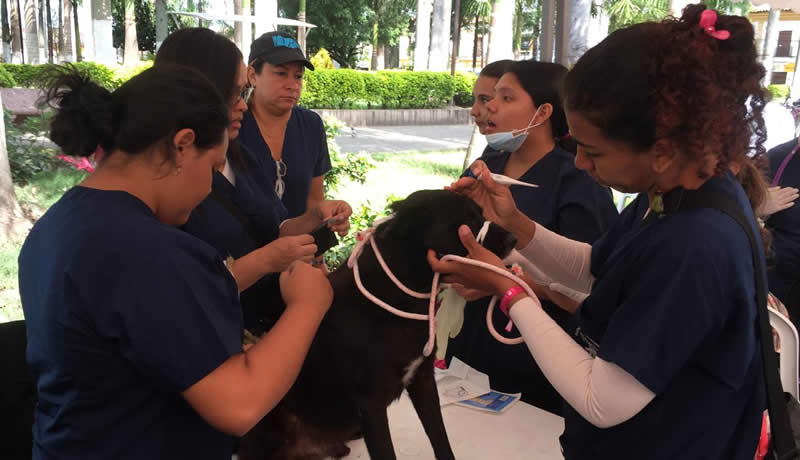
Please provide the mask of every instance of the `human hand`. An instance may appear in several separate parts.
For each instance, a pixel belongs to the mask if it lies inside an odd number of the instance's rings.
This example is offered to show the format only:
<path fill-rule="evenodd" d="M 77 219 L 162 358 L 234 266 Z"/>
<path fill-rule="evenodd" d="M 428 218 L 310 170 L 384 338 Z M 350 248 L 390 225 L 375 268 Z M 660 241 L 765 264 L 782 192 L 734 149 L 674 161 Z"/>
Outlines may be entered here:
<path fill-rule="evenodd" d="M 469 167 L 476 178 L 466 177 L 462 178 L 445 188 L 467 196 L 477 203 L 483 210 L 484 217 L 506 229 L 510 228 L 518 213 L 517 208 L 508 186 L 500 185 L 493 180 L 489 169 L 483 161 L 477 160 Z"/>
<path fill-rule="evenodd" d="M 333 291 L 326 275 L 323 271 L 304 262 L 294 262 L 280 275 L 280 287 L 282 297 L 288 308 L 306 308 L 323 315 L 329 308 L 333 299 Z"/>
<path fill-rule="evenodd" d="M 514 281 L 500 274 L 485 268 L 454 261 L 443 261 L 438 259 L 434 251 L 429 249 L 427 257 L 430 265 L 434 271 L 444 275 L 443 282 L 458 284 L 466 288 L 500 296 L 515 285 Z M 506 269 L 501 259 L 496 255 L 479 244 L 467 225 L 462 225 L 458 231 L 460 240 L 468 252 L 468 257 L 491 265 L 505 271 Z"/>
<path fill-rule="evenodd" d="M 310 262 L 313 258 L 317 247 L 311 234 L 281 237 L 263 247 L 266 252 L 265 258 L 270 268 L 269 272 L 275 273 L 285 271 L 293 262 L 297 261 Z"/>
<path fill-rule="evenodd" d="M 328 226 L 333 231 L 343 237 L 347 235 L 350 227 L 350 223 L 349 219 L 352 214 L 352 209 L 347 202 L 340 200 L 323 200 L 319 205 L 320 218 L 322 222 L 331 221 Z"/>
<path fill-rule="evenodd" d="M 798 189 L 791 187 L 782 187 L 777 186 L 773 187 L 769 187 L 764 200 L 761 205 L 757 208 L 756 213 L 759 217 L 765 218 L 771 215 L 789 208 L 793 206 L 795 201 L 798 197 Z"/>
<path fill-rule="evenodd" d="M 450 286 L 460 296 L 469 302 L 477 300 L 483 298 L 491 296 L 493 294 L 490 292 L 484 291 L 477 289 L 468 288 L 460 284 L 456 283 L 452 283 Z"/>

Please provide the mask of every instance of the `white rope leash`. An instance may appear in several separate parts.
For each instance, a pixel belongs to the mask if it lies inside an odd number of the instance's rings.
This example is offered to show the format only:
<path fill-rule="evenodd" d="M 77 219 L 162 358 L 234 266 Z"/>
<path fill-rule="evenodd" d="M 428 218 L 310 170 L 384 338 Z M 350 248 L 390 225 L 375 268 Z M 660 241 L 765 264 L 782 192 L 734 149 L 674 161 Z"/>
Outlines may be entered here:
<path fill-rule="evenodd" d="M 374 223 L 373 227 L 357 234 L 357 242 L 347 262 L 348 267 L 352 269 L 357 287 L 364 296 L 380 307 L 397 316 L 408 319 L 419 320 L 427 320 L 429 324 L 429 337 L 423 349 L 423 355 L 427 357 L 432 353 L 435 342 L 435 313 L 436 299 L 439 289 L 439 273 L 434 274 L 430 293 L 423 293 L 412 290 L 406 286 L 393 274 L 380 253 L 374 239 L 374 232 L 378 225 L 393 217 L 389 216 Z M 429 305 L 428 314 L 410 313 L 393 307 L 375 296 L 364 287 L 360 277 L 358 260 L 368 242 L 371 246 L 377 260 L 384 271 L 397 287 L 410 296 L 421 299 L 429 299 Z M 533 291 L 524 281 L 510 272 L 486 263 L 456 255 L 450 254 L 442 257 L 441 261 L 454 261 L 484 268 L 507 277 L 519 285 L 530 296 L 535 298 Z M 493 295 L 487 310 L 487 326 L 491 335 L 497 340 L 504 344 L 513 345 L 524 342 L 521 337 L 512 339 L 504 337 L 497 332 L 492 323 L 492 313 L 498 297 Z M 478 241 L 482 242 L 488 232 L 490 222 L 486 220 L 478 235 Z"/>

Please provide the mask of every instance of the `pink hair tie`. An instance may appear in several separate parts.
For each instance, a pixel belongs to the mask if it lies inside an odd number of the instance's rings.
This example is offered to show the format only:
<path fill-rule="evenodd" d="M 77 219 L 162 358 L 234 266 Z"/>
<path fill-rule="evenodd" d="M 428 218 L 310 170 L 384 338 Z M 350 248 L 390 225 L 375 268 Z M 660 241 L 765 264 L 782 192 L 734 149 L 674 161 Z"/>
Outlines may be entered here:
<path fill-rule="evenodd" d="M 707 9 L 702 12 L 700 19 L 699 24 L 706 34 L 719 40 L 727 40 L 730 36 L 730 32 L 726 30 L 716 30 L 715 26 L 717 19 L 717 13 L 713 10 Z"/>

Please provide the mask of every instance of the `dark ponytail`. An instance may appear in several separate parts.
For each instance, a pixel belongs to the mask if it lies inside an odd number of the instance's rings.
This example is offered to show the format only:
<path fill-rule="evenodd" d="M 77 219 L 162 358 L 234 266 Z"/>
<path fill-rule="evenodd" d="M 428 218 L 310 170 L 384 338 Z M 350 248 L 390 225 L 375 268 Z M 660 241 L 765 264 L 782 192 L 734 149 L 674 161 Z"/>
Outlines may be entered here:
<path fill-rule="evenodd" d="M 195 134 L 195 146 L 203 151 L 223 141 L 229 118 L 227 105 L 215 87 L 201 74 L 187 67 L 166 65 L 146 70 L 128 81 L 112 93 L 102 88 L 73 66 L 55 66 L 44 101 L 57 110 L 51 124 L 50 138 L 68 155 L 89 156 L 100 145 L 107 156 L 117 150 L 133 155 L 143 152 L 159 143 L 163 144 L 167 161 L 174 158 L 173 136 L 181 129 L 192 129 Z"/>
<path fill-rule="evenodd" d="M 560 147 L 574 154 L 576 150 L 576 145 L 570 136 L 562 100 L 562 93 L 563 83 L 568 71 L 562 64 L 543 62 L 532 60 L 512 62 L 507 71 L 515 75 L 523 88 L 529 95 L 537 107 L 548 102 L 553 108 L 550 120 L 553 138 Z"/>

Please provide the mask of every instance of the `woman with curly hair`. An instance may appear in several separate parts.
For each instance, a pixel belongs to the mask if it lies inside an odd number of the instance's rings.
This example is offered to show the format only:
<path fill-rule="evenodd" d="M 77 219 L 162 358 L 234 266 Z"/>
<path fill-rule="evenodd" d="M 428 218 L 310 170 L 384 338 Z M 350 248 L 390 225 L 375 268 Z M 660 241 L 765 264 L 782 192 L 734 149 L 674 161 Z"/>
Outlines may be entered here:
<path fill-rule="evenodd" d="M 743 17 L 719 15 L 702 5 L 689 5 L 681 18 L 634 25 L 615 32 L 583 56 L 565 78 L 565 107 L 571 133 L 578 145 L 576 166 L 587 171 L 597 182 L 640 196 L 635 206 L 629 206 L 605 235 L 592 245 L 564 238 L 524 216 L 516 207 L 509 189 L 493 182 L 484 163 L 472 166 L 478 180 L 463 177 L 450 188 L 472 196 L 483 208 L 486 217 L 515 233 L 521 253 L 537 265 L 550 280 L 589 295 L 576 311 L 577 331 L 571 338 L 542 310 L 539 298 L 529 296 L 505 276 L 456 262 L 442 262 L 429 252 L 433 269 L 449 275 L 449 281 L 503 296 L 502 306 L 519 330 L 541 370 L 565 400 L 565 429 L 561 442 L 566 459 L 753 459 L 756 449 L 766 397 L 757 321 L 756 278 L 757 274 L 747 235 L 734 219 L 716 209 L 682 206 L 682 197 L 697 194 L 721 195 L 744 215 L 758 239 L 757 223 L 746 195 L 729 166 L 744 163 L 749 153 L 763 154 L 764 132 L 762 114 L 765 92 L 759 84 L 765 72 L 758 62 L 752 25 Z M 472 258 L 503 266 L 501 261 L 476 244 L 469 230 L 462 227 L 459 233 Z M 648 211 L 644 214 L 635 212 L 643 205 Z M 750 146 L 751 134 L 758 140 Z"/>

